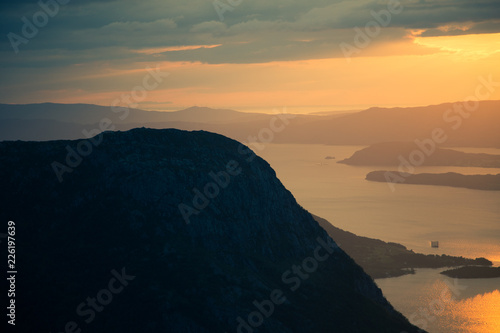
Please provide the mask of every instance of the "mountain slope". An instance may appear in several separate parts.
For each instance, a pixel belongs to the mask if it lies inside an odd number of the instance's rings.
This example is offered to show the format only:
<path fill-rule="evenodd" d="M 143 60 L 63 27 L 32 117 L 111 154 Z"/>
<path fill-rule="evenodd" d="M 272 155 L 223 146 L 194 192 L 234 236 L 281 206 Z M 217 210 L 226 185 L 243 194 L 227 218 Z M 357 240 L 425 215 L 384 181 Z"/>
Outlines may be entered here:
<path fill-rule="evenodd" d="M 206 130 L 224 135 L 243 142 L 250 142 L 249 137 L 256 137 L 270 129 L 274 132 L 272 143 L 305 143 L 343 145 L 369 145 L 389 141 L 412 142 L 416 139 L 422 140 L 431 139 L 434 131 L 440 128 L 445 138 L 440 146 L 477 147 L 493 147 L 500 148 L 500 101 L 481 101 L 474 112 L 456 111 L 462 103 L 448 103 L 429 106 L 405 108 L 371 108 L 364 111 L 338 116 L 298 115 L 286 120 L 286 126 L 282 127 L 280 121 L 276 122 L 276 114 L 253 114 L 234 111 L 196 107 L 174 112 L 158 112 L 133 109 L 128 110 L 101 106 L 80 104 L 73 105 L 55 104 L 8 105 L 0 103 L 0 120 L 13 119 L 29 121 L 28 126 L 38 132 L 36 136 L 30 137 L 30 133 L 23 130 L 22 123 L 15 123 L 18 133 L 23 133 L 24 137 L 5 136 L 0 130 L 0 140 L 23 139 L 37 140 L 85 138 L 81 130 L 68 134 L 64 124 L 37 125 L 35 121 L 39 119 L 84 125 L 86 129 L 98 129 L 102 119 L 108 119 L 117 130 L 127 130 L 138 127 L 165 128 L 175 128 L 189 130 Z"/>
<path fill-rule="evenodd" d="M 4 208 L 0 211 L 0 220 L 16 222 L 18 268 L 20 272 L 16 283 L 18 327 L 21 331 L 64 331 L 65 326 L 93 332 L 273 332 L 417 332 L 416 328 L 392 308 L 369 276 L 331 240 L 307 211 L 301 208 L 279 181 L 270 166 L 238 143 L 221 136 L 205 132 L 136 129 L 128 132 L 108 132 L 93 140 L 100 144 L 77 164 L 75 155 L 65 161 L 68 148 L 82 151 L 86 141 L 16 142 L 0 142 L 0 172 L 4 179 L 0 199 Z M 52 168 L 54 161 L 71 164 L 72 171 L 64 173 L 60 183 Z"/>
<path fill-rule="evenodd" d="M 358 236 L 350 232 L 343 230 L 332 225 L 328 221 L 317 216 L 313 216 L 319 224 L 340 247 L 359 264 L 360 264 L 367 273 L 374 278 L 381 278 L 397 276 L 414 273 L 413 268 L 430 268 L 451 267 L 467 265 L 479 265 L 490 266 L 494 263 L 484 258 L 478 258 L 474 259 L 444 255 L 437 255 L 416 253 L 400 244 L 366 237 Z"/>
<path fill-rule="evenodd" d="M 442 129 L 447 138 L 442 146 L 475 147 L 493 147 L 500 148 L 500 101 L 480 101 L 475 111 L 468 112 L 460 102 L 418 107 L 398 108 L 374 108 L 340 117 L 326 117 L 295 128 L 291 126 L 278 140 L 285 142 L 304 143 L 316 143 L 342 145 L 369 145 L 382 142 L 398 141 L 403 142 L 412 142 L 416 139 L 422 140 L 432 138 L 432 134 L 435 129 Z M 462 115 L 454 109 L 462 109 Z"/>
<path fill-rule="evenodd" d="M 257 119 L 263 116 L 262 114 L 238 112 L 238 111 L 226 109 L 214 109 L 206 107 L 192 107 L 182 110 L 170 112 L 154 111 L 147 111 L 135 108 L 131 108 L 104 106 L 88 104 L 70 104 L 48 103 L 43 103 L 39 104 L 0 104 L 0 120 L 11 119 L 34 120 L 44 119 L 79 124 L 90 124 L 99 123 L 104 117 L 113 119 L 115 123 L 131 123 L 164 122 L 168 121 L 179 122 L 193 122 L 212 123 L 236 121 L 243 120 L 255 117 Z"/>

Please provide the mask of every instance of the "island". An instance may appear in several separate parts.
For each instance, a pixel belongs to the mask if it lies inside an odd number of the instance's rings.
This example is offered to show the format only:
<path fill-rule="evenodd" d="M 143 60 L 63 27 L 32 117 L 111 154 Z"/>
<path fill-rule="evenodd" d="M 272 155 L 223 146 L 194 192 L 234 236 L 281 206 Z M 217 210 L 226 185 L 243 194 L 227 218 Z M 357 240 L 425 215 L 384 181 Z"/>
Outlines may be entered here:
<path fill-rule="evenodd" d="M 484 258 L 478 258 L 474 259 L 445 255 L 439 255 L 415 253 L 413 250 L 408 250 L 404 245 L 392 242 L 385 242 L 381 240 L 359 236 L 336 227 L 326 220 L 317 216 L 312 215 L 319 224 L 337 244 L 343 250 L 374 279 L 381 278 L 395 277 L 414 273 L 416 268 L 434 268 L 455 267 L 468 265 L 472 265 L 485 267 L 492 266 L 492 262 Z"/>
<path fill-rule="evenodd" d="M 473 266 L 464 266 L 466 267 L 461 267 L 444 271 L 440 273 L 449 277 L 454 278 L 468 278 L 466 279 L 475 278 L 500 278 L 500 267 L 495 267 Z"/>
<path fill-rule="evenodd" d="M 370 181 L 405 184 L 424 185 L 446 186 L 480 190 L 487 190 L 496 191 L 500 190 L 500 174 L 493 175 L 489 174 L 485 175 L 465 175 L 452 172 L 436 174 L 430 173 L 413 174 L 395 171 L 374 171 L 366 174 L 366 180 Z"/>
<path fill-rule="evenodd" d="M 377 143 L 356 152 L 351 157 L 337 162 L 343 164 L 361 166 L 399 166 L 414 163 L 409 163 L 415 160 L 422 161 L 420 165 L 429 166 L 448 166 L 471 167 L 500 168 L 500 155 L 496 155 L 483 153 L 467 153 L 450 149 L 439 148 L 429 143 L 428 142 L 395 142 Z"/>

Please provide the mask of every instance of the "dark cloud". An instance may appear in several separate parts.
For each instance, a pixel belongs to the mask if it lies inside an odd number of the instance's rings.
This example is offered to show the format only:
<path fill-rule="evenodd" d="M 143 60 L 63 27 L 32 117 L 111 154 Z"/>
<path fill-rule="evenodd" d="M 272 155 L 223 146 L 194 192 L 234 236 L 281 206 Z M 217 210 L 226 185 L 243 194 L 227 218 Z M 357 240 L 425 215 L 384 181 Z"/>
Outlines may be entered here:
<path fill-rule="evenodd" d="M 490 21 L 478 23 L 471 24 L 470 26 L 466 25 L 459 25 L 461 24 L 452 25 L 447 29 L 442 29 L 432 28 L 425 31 L 420 35 L 423 37 L 448 36 L 452 36 L 472 34 L 481 34 L 496 33 L 500 32 L 500 20 L 496 21 Z"/>
<path fill-rule="evenodd" d="M 225 12 L 222 22 L 211 0 L 147 0 L 143 1 L 127 0 L 95 0 L 91 1 L 73 0 L 66 5 L 61 5 L 57 14 L 49 20 L 27 44 L 19 44 L 19 54 L 14 53 L 7 35 L 11 32 L 22 36 L 22 16 L 31 20 L 40 7 L 37 1 L 20 0 L 1 3 L 2 36 L 0 40 L 0 65 L 2 69 L 2 87 L 29 79 L 42 80 L 60 70 L 66 70 L 72 66 L 104 62 L 116 66 L 124 66 L 128 63 L 146 63 L 165 60 L 176 61 L 198 61 L 208 63 L 247 63 L 320 58 L 343 57 L 339 43 L 352 43 L 355 35 L 354 27 L 363 27 L 374 20 L 373 13 L 387 13 L 388 1 L 360 0 L 333 1 L 329 0 L 242 0 L 240 4 Z M 500 32 L 500 0 L 456 0 L 410 1 L 404 0 L 402 13 L 391 15 L 389 24 L 373 41 L 373 45 L 391 40 L 403 40 L 409 29 L 425 29 L 423 36 Z M 219 47 L 163 52 L 157 54 L 137 53 L 142 49 L 192 45 L 220 45 Z M 48 86 L 55 87 L 55 83 L 46 82 Z"/>

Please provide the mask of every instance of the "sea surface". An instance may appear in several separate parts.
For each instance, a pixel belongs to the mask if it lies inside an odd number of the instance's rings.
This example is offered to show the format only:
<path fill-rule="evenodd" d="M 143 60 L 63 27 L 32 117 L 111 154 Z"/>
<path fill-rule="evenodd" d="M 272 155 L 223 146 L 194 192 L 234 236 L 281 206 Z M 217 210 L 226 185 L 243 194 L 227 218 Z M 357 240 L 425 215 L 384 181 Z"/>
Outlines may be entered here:
<path fill-rule="evenodd" d="M 495 266 L 500 266 L 500 191 L 486 191 L 437 186 L 396 184 L 392 190 L 389 184 L 365 181 L 365 177 L 368 172 L 376 170 L 393 170 L 397 168 L 379 167 L 359 167 L 337 164 L 339 160 L 349 157 L 363 146 L 340 146 L 297 144 L 267 144 L 261 150 L 254 148 L 255 152 L 269 162 L 286 188 L 290 190 L 301 205 L 312 213 L 324 218 L 336 226 L 359 235 L 403 244 L 409 249 L 422 253 L 444 254 L 474 258 L 484 257 L 494 262 Z M 481 333 L 500 332 L 500 279 L 462 279 L 454 281 L 438 273 L 442 270 L 419 269 L 416 274 L 396 278 L 380 279 L 376 281 L 395 308 L 421 327 L 431 332 L 474 332 Z M 466 174 L 500 174 L 500 168 L 430 167 L 417 167 L 416 172 L 442 173 L 451 171 Z M 454 148 L 461 151 L 500 154 L 500 149 Z M 430 241 L 439 241 L 439 249 L 430 248 Z M 329 155 L 336 159 L 325 159 Z"/>

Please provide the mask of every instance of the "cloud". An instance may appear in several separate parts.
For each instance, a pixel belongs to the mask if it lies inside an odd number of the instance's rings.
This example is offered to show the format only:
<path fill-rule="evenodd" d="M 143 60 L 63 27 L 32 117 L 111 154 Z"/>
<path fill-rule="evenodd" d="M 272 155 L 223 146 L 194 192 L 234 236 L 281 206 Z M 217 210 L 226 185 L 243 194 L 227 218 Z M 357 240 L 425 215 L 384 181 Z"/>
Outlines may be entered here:
<path fill-rule="evenodd" d="M 97 33 L 111 34 L 115 34 L 122 33 L 120 34 L 134 33 L 138 32 L 142 35 L 147 34 L 163 32 L 175 29 L 178 25 L 171 19 L 162 19 L 149 22 L 140 22 L 136 21 L 118 22 L 114 22 L 103 27 L 98 29 Z"/>
<path fill-rule="evenodd" d="M 166 59 L 218 63 L 222 60 L 231 63 L 317 58 L 328 54 L 327 50 L 331 45 L 330 56 L 340 56 L 333 49 L 335 43 L 352 41 L 352 34 L 345 30 L 364 26 L 373 19 L 373 12 L 387 11 L 389 1 L 359 0 L 340 1 L 314 0 L 309 1 L 287 0 L 268 1 L 260 0 L 244 0 L 231 11 L 226 12 L 224 22 L 218 21 L 218 16 L 211 2 L 204 0 L 183 1 L 179 0 L 147 0 L 142 2 L 124 1 L 92 1 L 83 3 L 72 1 L 43 28 L 38 35 L 20 48 L 35 54 L 41 50 L 65 50 L 76 62 L 89 61 L 78 54 L 82 50 L 101 49 L 107 47 L 137 49 L 198 45 L 223 45 L 215 50 L 188 50 L 168 55 Z M 413 29 L 424 29 L 423 35 L 448 35 L 499 31 L 498 17 L 500 2 L 493 0 L 443 0 L 425 1 L 403 0 L 404 10 L 399 14 L 391 16 L 388 28 Z M 23 1 L 8 8 L 0 17 L 5 24 L 4 35 L 11 31 L 21 34 L 22 23 L 20 19 L 23 15 L 29 18 L 38 7 L 34 2 Z M 0 48 L 6 51 L 11 49 L 8 38 L 0 40 Z M 447 26 L 461 26 L 469 24 L 471 29 L 442 29 Z M 136 60 L 137 54 L 108 55 L 106 56 L 129 57 Z M 308 39 L 309 43 L 297 42 Z M 393 38 L 400 38 L 400 33 Z"/>
<path fill-rule="evenodd" d="M 471 22 L 459 24 L 455 24 L 453 23 L 435 28 L 428 29 L 422 31 L 421 36 L 424 37 L 447 36 L 465 35 L 472 34 L 489 34 L 496 33 L 500 32 L 500 20 L 492 20 L 487 22 L 475 23 Z"/>
<path fill-rule="evenodd" d="M 32 20 L 33 14 L 41 10 L 36 0 L 2 2 L 0 16 L 2 23 L 0 45 L 0 88 L 9 88 L 0 97 L 7 96 L 18 87 L 33 89 L 42 83 L 53 89 L 65 87 L 61 80 L 69 75 L 76 77 L 73 83 L 91 91 L 96 79 L 83 79 L 78 83 L 79 75 L 94 69 L 112 69 L 135 68 L 159 62 L 222 64 L 241 64 L 338 58 L 344 57 L 339 43 L 352 43 L 356 35 L 355 27 L 363 29 L 367 23 L 374 20 L 373 14 L 386 11 L 391 0 L 244 0 L 224 14 L 224 21 L 220 21 L 211 0 L 119 0 L 70 1 L 68 5 L 60 6 L 58 14 L 49 18 L 48 24 L 40 28 L 36 36 L 19 46 L 20 54 L 15 54 L 7 37 L 10 32 L 22 35 L 23 17 Z M 390 16 L 390 21 L 359 56 L 436 53 L 442 50 L 414 44 L 410 31 L 420 31 L 420 37 L 500 33 L 500 0 L 402 0 L 403 12 Z M 99 82 L 98 87 L 106 87 L 110 82 Z"/>
<path fill-rule="evenodd" d="M 222 22 L 218 21 L 206 21 L 208 22 L 204 22 L 197 24 L 195 24 L 190 30 L 190 32 L 195 33 L 208 33 L 217 34 L 222 32 L 226 30 L 227 28 L 226 24 Z"/>

